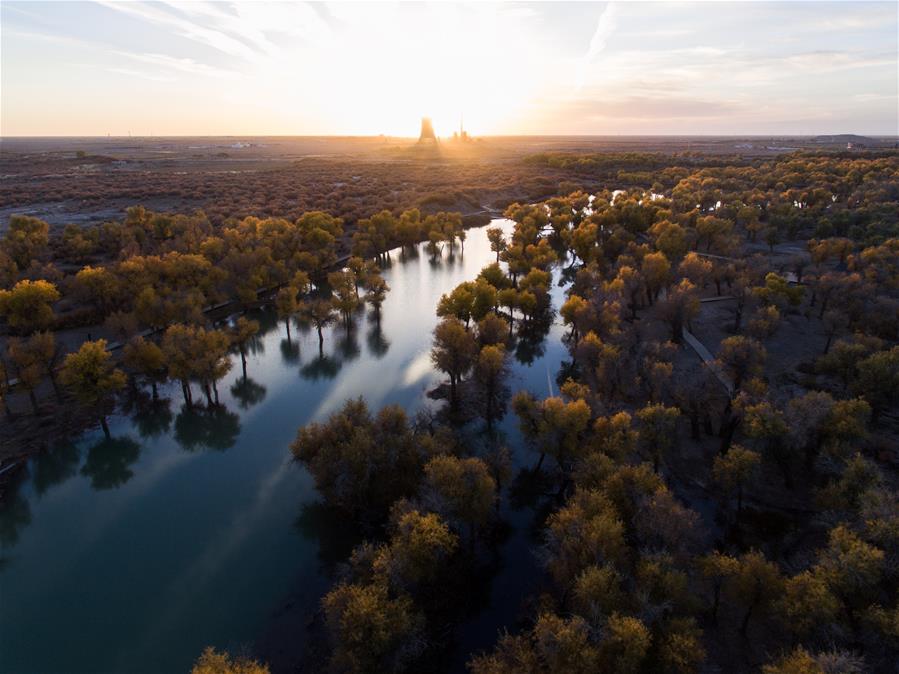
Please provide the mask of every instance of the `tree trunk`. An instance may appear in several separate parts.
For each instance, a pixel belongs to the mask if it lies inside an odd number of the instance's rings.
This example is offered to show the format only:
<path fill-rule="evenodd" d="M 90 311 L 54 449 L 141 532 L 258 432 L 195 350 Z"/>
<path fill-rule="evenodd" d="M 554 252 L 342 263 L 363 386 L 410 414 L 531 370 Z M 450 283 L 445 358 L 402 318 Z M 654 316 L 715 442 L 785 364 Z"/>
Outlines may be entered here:
<path fill-rule="evenodd" d="M 151 381 L 151 384 L 152 398 L 154 402 L 158 401 L 158 391 L 157 384 L 155 381 Z"/>
<path fill-rule="evenodd" d="M 213 403 L 212 398 L 211 388 L 208 382 L 203 382 L 202 386 L 205 396 L 207 400 L 207 407 L 212 407 Z"/>
<path fill-rule="evenodd" d="M 242 370 L 243 379 L 246 380 L 247 378 L 247 374 L 246 357 L 245 352 L 242 348 L 240 351 L 241 358 Z"/>
<path fill-rule="evenodd" d="M 290 319 L 288 316 L 285 320 L 285 323 L 287 335 L 287 340 L 290 345 L 291 339 L 290 323 Z"/>
<path fill-rule="evenodd" d="M 110 431 L 107 422 L 105 415 L 101 414 L 99 418 L 101 426 L 105 435 L 106 439 L 110 439 L 111 437 Z"/>
<path fill-rule="evenodd" d="M 29 396 L 31 403 L 34 415 L 36 416 L 39 414 L 39 410 L 36 397 L 33 389 L 29 391 Z"/>

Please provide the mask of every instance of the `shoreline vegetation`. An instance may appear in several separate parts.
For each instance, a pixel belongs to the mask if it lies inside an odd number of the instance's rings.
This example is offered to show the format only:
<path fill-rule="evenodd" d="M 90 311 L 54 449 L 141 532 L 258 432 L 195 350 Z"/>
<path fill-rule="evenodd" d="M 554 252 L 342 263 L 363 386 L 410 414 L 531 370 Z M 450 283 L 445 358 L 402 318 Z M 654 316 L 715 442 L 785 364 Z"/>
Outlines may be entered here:
<path fill-rule="evenodd" d="M 701 672 L 707 668 L 768 674 L 888 671 L 899 651 L 899 153 L 804 152 L 757 157 L 547 152 L 522 161 L 557 178 L 555 196 L 507 205 L 502 214 L 515 224 L 510 236 L 497 227 L 486 232 L 496 260 L 438 300 L 430 362 L 446 379 L 431 395 L 443 403 L 435 414 L 410 416 L 397 405 L 375 410 L 353 395 L 330 418 L 300 427 L 289 452 L 310 473 L 325 504 L 365 536 L 339 568 L 308 628 L 317 646 L 291 669 L 342 672 L 438 672 L 456 656 L 458 630 L 472 619 L 469 592 L 501 554 L 502 530 L 512 511 L 528 515 L 538 569 L 522 590 L 527 599 L 488 649 L 462 654 L 472 674 L 584 672 Z M 242 316 L 228 323 L 209 321 L 202 308 L 231 298 L 251 308 L 263 289 L 275 289 L 274 305 L 290 336 L 290 317 L 300 316 L 319 333 L 330 323 L 350 329 L 351 313 L 364 302 L 378 314 L 389 288 L 381 273 L 388 251 L 424 243 L 428 258 L 465 245 L 466 230 L 460 213 L 380 210 L 346 228 L 340 218 L 319 210 L 291 219 L 246 217 L 215 224 L 204 215 L 171 215 L 133 207 L 123 221 L 51 233 L 46 221 L 14 215 L 2 241 L 0 311 L 5 319 L 3 368 L 20 379 L 15 416 L 39 412 L 38 392 L 69 406 L 67 394 L 106 431 L 106 416 L 128 385 L 156 393 L 160 382 L 179 381 L 185 407 L 218 405 L 217 381 L 244 357 L 259 324 Z M 513 390 L 508 371 L 521 346 L 542 345 L 558 315 L 568 360 L 550 377 L 548 398 Z M 199 649 L 194 674 L 268 671 L 263 659 Z M 504 445 L 494 425 L 507 414 L 516 419 L 522 446 Z M 120 364 L 92 334 L 100 326 L 125 343 Z M 692 338 L 714 357 L 708 364 L 687 351 Z M 77 338 L 63 358 L 57 333 Z M 143 328 L 163 334 L 159 342 L 134 335 Z M 564 289 L 564 302 L 553 306 L 553 284 Z"/>

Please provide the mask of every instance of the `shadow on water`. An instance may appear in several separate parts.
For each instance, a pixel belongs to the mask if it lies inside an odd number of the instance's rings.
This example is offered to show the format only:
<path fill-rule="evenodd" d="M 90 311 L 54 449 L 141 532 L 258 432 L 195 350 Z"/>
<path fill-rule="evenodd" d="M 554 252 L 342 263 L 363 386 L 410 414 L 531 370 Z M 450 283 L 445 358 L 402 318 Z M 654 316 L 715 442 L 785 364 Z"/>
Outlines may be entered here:
<path fill-rule="evenodd" d="M 214 405 L 208 408 L 193 408 L 183 407 L 175 420 L 174 429 L 174 439 L 185 451 L 195 451 L 199 449 L 210 449 L 220 451 L 226 450 L 234 445 L 240 433 L 241 427 L 239 416 L 221 405 Z"/>
<path fill-rule="evenodd" d="M 91 486 L 96 490 L 110 489 L 120 487 L 129 481 L 134 475 L 131 467 L 140 457 L 141 445 L 129 436 L 105 438 L 89 448 L 86 460 L 81 470 L 82 475 L 90 478 Z"/>

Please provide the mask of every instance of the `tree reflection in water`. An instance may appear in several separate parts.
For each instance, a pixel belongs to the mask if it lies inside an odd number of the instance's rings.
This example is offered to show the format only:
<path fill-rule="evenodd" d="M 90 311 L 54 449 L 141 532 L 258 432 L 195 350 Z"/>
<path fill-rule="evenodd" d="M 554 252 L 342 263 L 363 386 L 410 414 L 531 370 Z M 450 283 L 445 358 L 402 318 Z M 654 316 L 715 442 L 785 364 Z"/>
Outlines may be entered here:
<path fill-rule="evenodd" d="M 26 497 L 21 494 L 20 485 L 10 485 L 10 490 L 7 495 L 6 502 L 0 505 L 0 549 L 12 548 L 17 543 L 22 531 L 31 523 L 31 512 L 29 503 Z M 26 471 L 20 471 L 21 475 Z"/>
<path fill-rule="evenodd" d="M 360 355 L 361 351 L 356 332 L 356 326 L 355 322 L 351 322 L 351 326 L 349 330 L 343 331 L 338 338 L 336 343 L 337 351 L 341 356 L 341 360 L 349 362 L 357 359 Z"/>
<path fill-rule="evenodd" d="M 81 470 L 82 475 L 89 477 L 91 481 L 91 486 L 96 490 L 101 490 L 115 488 L 121 486 L 133 477 L 130 467 L 139 457 L 141 448 L 140 444 L 128 436 L 105 438 L 90 448 L 84 465 Z"/>
<path fill-rule="evenodd" d="M 234 445 L 241 430 L 239 416 L 221 405 L 214 405 L 208 409 L 183 407 L 175 420 L 174 431 L 174 439 L 184 450 L 193 451 L 204 448 L 222 451 L 226 450 Z"/>
<path fill-rule="evenodd" d="M 230 391 L 233 397 L 237 400 L 240 407 L 245 410 L 261 402 L 265 398 L 267 391 L 266 387 L 256 382 L 250 377 L 240 378 L 231 386 Z"/>
<path fill-rule="evenodd" d="M 169 432 L 172 424 L 173 416 L 170 407 L 170 400 L 166 399 L 159 400 L 139 406 L 131 417 L 140 436 L 145 439 L 158 437 Z"/>
<path fill-rule="evenodd" d="M 300 369 L 300 375 L 305 379 L 313 381 L 317 381 L 321 379 L 333 379 L 341 369 L 342 362 L 330 356 L 321 355 L 305 365 Z"/>
<path fill-rule="evenodd" d="M 521 364 L 528 365 L 544 355 L 546 346 L 545 341 L 553 322 L 553 312 L 549 310 L 529 320 L 526 324 L 519 323 L 519 328 L 516 336 L 515 357 Z"/>
<path fill-rule="evenodd" d="M 390 347 L 390 343 L 387 339 L 378 320 L 374 320 L 366 336 L 366 341 L 369 351 L 375 358 L 380 359 L 387 353 Z"/>
<path fill-rule="evenodd" d="M 347 560 L 355 546 L 363 541 L 363 533 L 353 520 L 347 518 L 346 513 L 319 501 L 304 503 L 299 515 L 294 522 L 294 528 L 306 539 L 316 542 L 318 546 L 318 557 L 324 571 L 331 573 L 338 564 Z"/>
<path fill-rule="evenodd" d="M 296 364 L 300 358 L 300 346 L 298 341 L 285 339 L 280 340 L 280 350 L 283 362 L 289 365 Z"/>
<path fill-rule="evenodd" d="M 67 441 L 62 441 L 55 444 L 48 450 L 37 455 L 32 462 L 32 482 L 37 494 L 42 495 L 51 487 L 61 483 L 77 474 L 78 465 L 80 461 L 80 451 L 74 443 Z"/>

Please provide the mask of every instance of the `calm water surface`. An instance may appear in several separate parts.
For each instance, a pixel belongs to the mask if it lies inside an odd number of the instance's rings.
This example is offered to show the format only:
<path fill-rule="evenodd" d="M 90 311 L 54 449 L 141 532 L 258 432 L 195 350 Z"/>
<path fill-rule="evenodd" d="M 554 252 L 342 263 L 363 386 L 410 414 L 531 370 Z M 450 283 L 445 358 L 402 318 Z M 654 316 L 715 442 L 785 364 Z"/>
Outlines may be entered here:
<path fill-rule="evenodd" d="M 249 380 L 243 383 L 236 355 L 232 372 L 219 385 L 224 410 L 214 414 L 182 411 L 179 386 L 160 390 L 170 401 L 168 412 L 119 414 L 111 420 L 112 441 L 105 441 L 99 430 L 60 444 L 30 464 L 27 475 L 0 514 L 0 672 L 185 672 L 206 644 L 240 650 L 271 638 L 272 627 L 288 596 L 294 612 L 311 613 L 329 583 L 328 564 L 346 553 L 353 537 L 322 514 L 312 478 L 301 466 L 290 461 L 288 447 L 300 425 L 329 416 L 348 398 L 363 395 L 373 410 L 396 402 L 411 412 L 434 404 L 425 393 L 443 378 L 430 365 L 429 352 L 437 299 L 495 259 L 482 228 L 469 231 L 464 254 L 432 263 L 423 251 L 402 259 L 396 250 L 384 275 L 392 289 L 383 307 L 380 331 L 370 316 L 360 314 L 349 339 L 340 325 L 325 333 L 324 357 L 319 357 L 316 332 L 292 328 L 292 344 L 287 344 L 284 326 L 268 313 L 258 315 L 264 331 L 248 361 Z M 501 564 L 483 608 L 457 635 L 464 649 L 489 647 L 499 627 L 512 624 L 532 566 L 528 512 L 506 508 L 513 530 L 503 546 Z M 559 340 L 564 328 L 557 321 L 528 366 L 515 359 L 510 387 L 546 395 L 566 354 Z M 520 467 L 534 458 L 521 448 L 512 414 L 500 425 Z M 560 307 L 563 290 L 553 283 L 553 307 Z M 511 231 L 510 221 L 493 222 Z"/>

